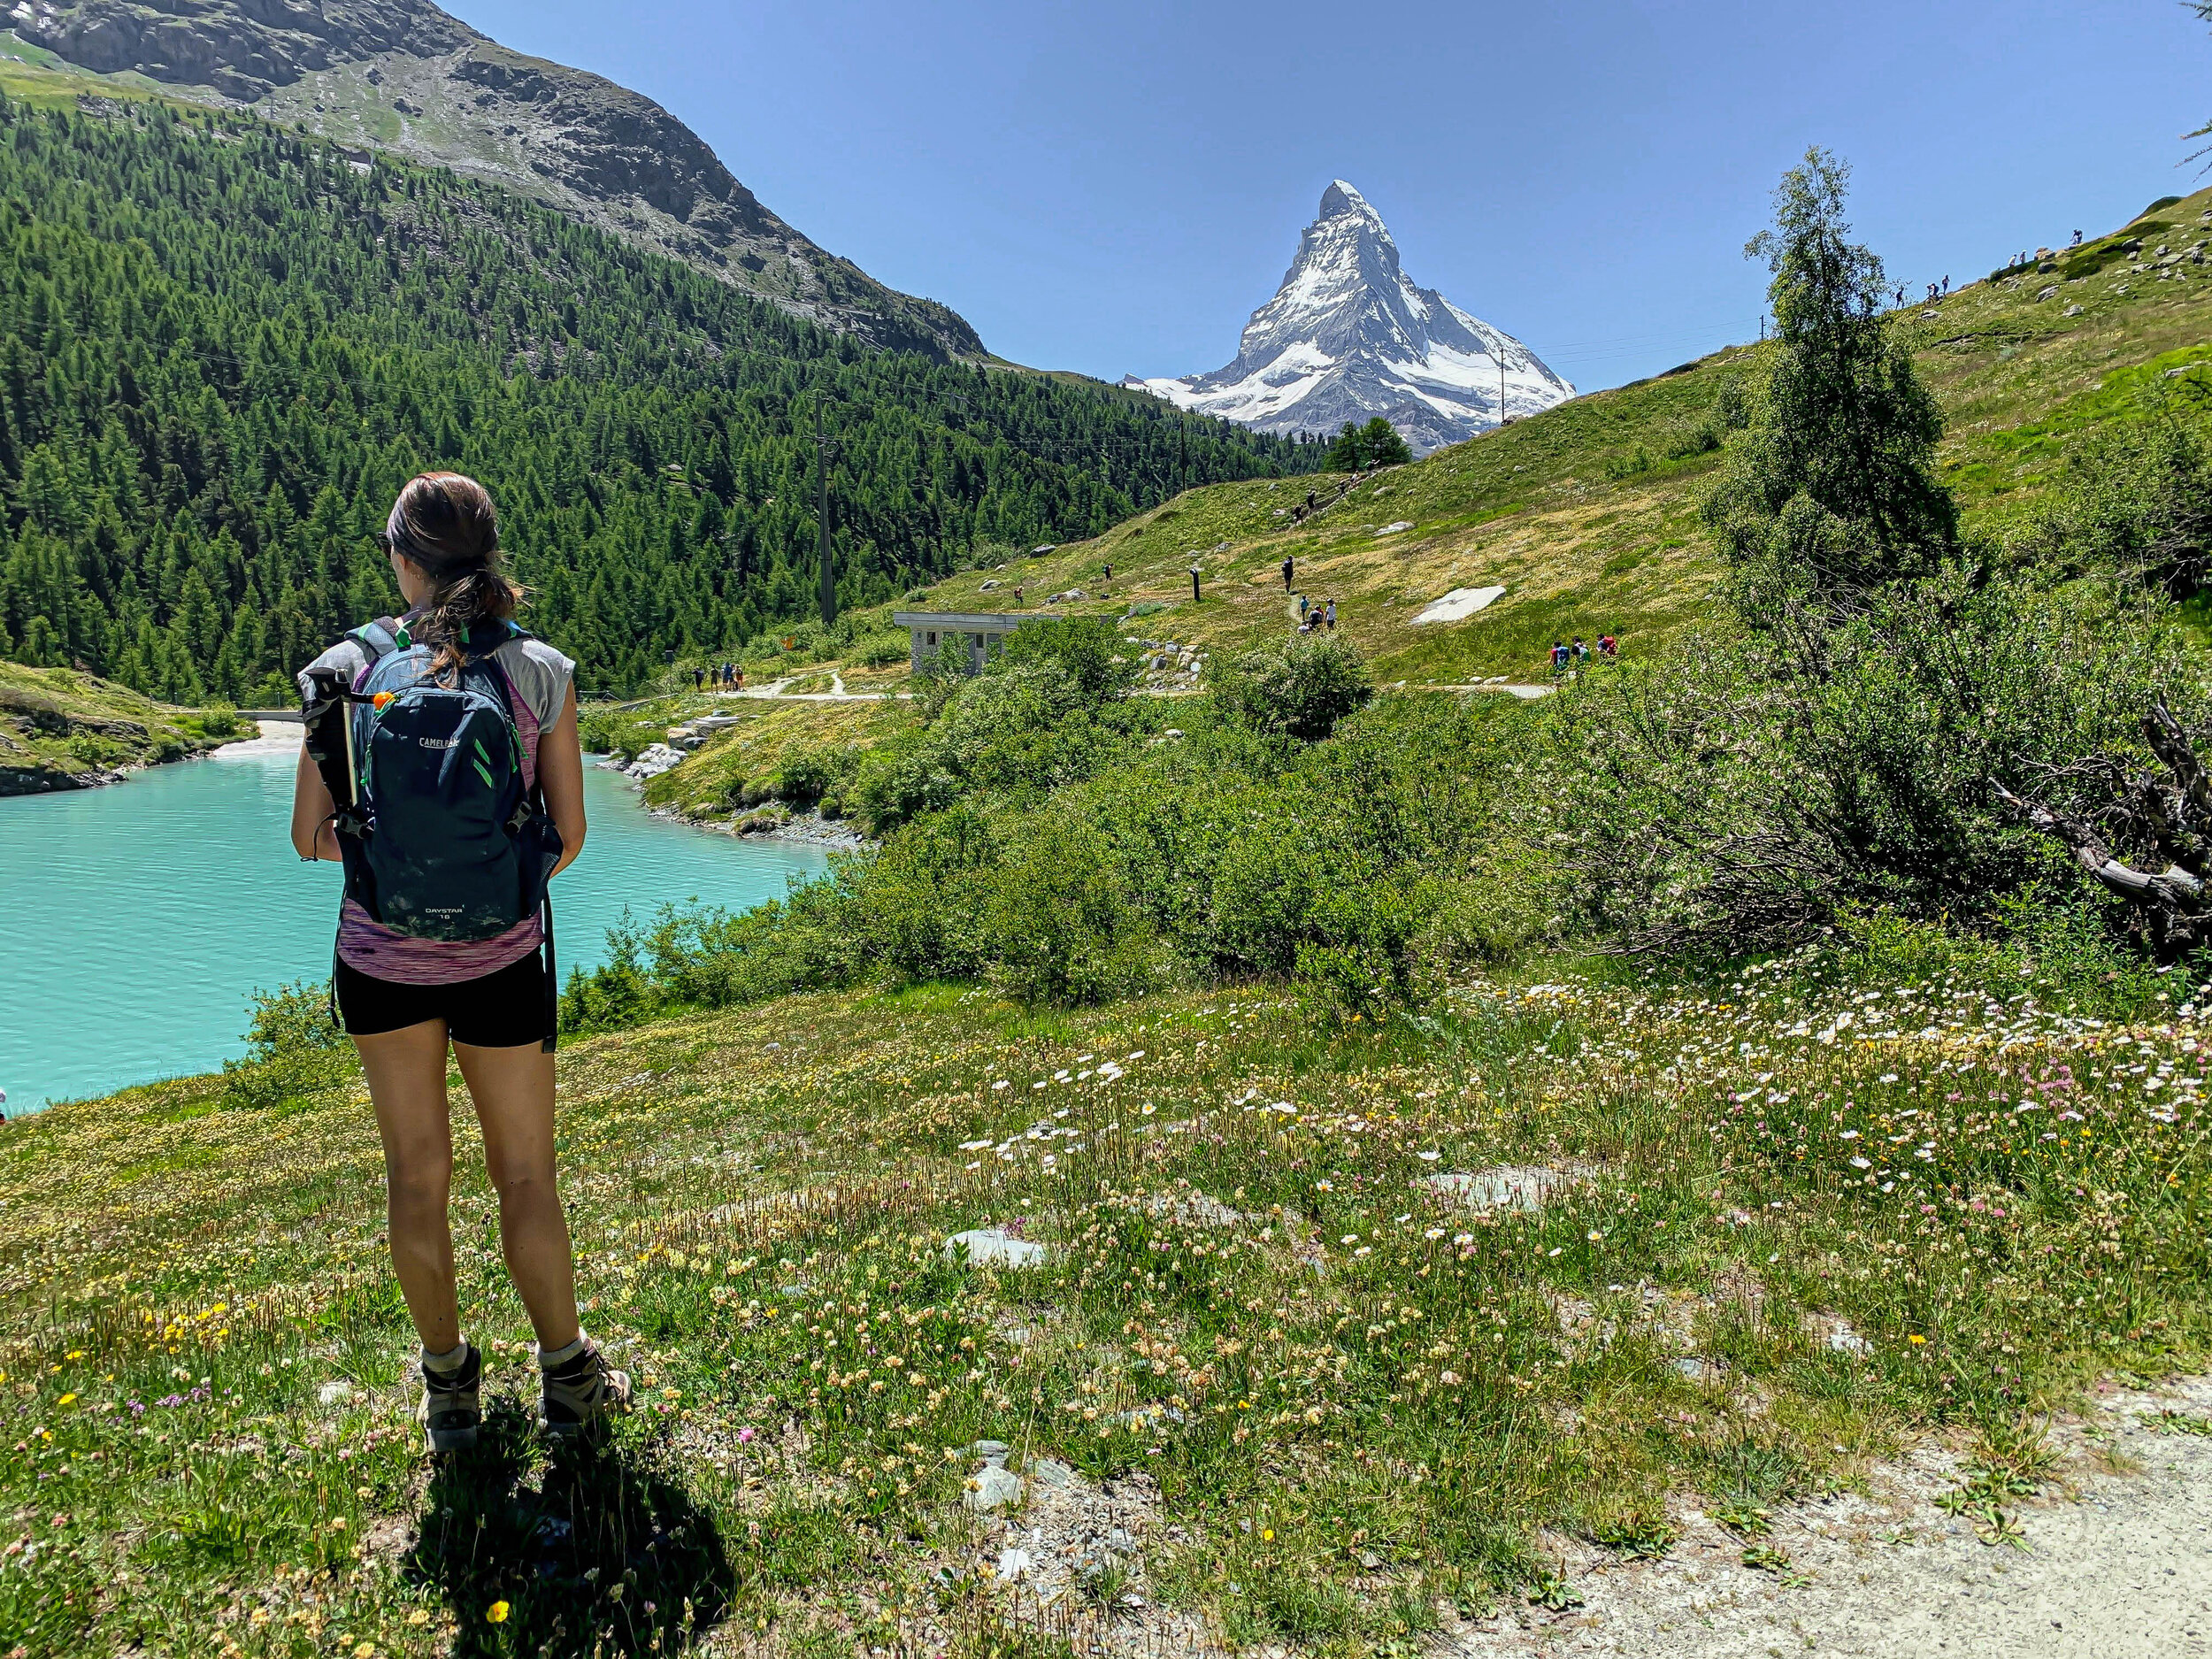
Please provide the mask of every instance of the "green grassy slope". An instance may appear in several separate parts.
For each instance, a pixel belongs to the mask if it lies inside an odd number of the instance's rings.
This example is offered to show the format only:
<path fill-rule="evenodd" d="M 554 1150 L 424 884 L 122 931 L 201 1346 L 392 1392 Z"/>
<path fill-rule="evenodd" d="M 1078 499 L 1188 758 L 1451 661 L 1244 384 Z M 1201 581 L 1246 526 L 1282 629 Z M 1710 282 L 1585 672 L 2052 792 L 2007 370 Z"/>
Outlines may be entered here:
<path fill-rule="evenodd" d="M 82 787 L 108 780 L 116 772 L 152 763 L 179 759 L 252 734 L 250 727 L 224 713 L 210 714 L 160 705 L 124 686 L 68 670 L 32 668 L 0 660 L 0 796 Z"/>
<path fill-rule="evenodd" d="M 1534 676 L 1555 634 L 1617 632 L 1632 653 L 1709 614 L 1717 571 L 1694 511 L 1701 486 L 1717 461 L 1717 398 L 1747 349 L 1733 347 L 1666 376 L 1586 397 L 1371 480 L 1302 527 L 1290 526 L 1287 509 L 1312 486 L 1331 495 L 1338 479 L 1217 486 L 1190 492 L 1099 537 L 995 571 L 967 572 L 935 585 L 927 603 L 942 610 L 1010 609 L 1005 591 L 1021 585 L 1027 605 L 1072 587 L 1090 595 L 1072 610 L 1118 611 L 1134 603 L 1163 606 L 1131 631 L 1220 649 L 1247 645 L 1286 626 L 1279 563 L 1295 556 L 1304 592 L 1338 600 L 1344 623 L 1386 680 L 1457 682 L 1490 675 Z M 1970 526 L 2001 530 L 2029 509 L 2071 439 L 2100 423 L 2131 419 L 2175 371 L 2212 359 L 2212 269 L 2185 257 L 2212 234 L 2210 191 L 2199 193 L 2036 270 L 1964 288 L 1929 313 L 1911 306 L 1900 318 L 1950 425 L 1942 458 Z M 1410 617 L 1453 588 L 1504 584 L 1507 596 L 1463 625 L 1416 628 Z M 1190 604 L 1187 570 L 1194 556 L 1205 568 L 1207 601 Z M 1376 532 L 1402 519 L 1414 527 L 1386 537 Z M 2121 250 L 2140 238 L 2146 261 Z"/>

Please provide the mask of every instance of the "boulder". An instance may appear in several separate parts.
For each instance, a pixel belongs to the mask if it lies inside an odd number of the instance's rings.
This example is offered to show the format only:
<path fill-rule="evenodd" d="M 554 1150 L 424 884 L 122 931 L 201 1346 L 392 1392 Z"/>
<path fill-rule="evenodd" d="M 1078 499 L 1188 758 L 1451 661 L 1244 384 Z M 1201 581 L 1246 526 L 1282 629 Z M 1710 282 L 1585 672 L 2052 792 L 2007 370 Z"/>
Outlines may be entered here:
<path fill-rule="evenodd" d="M 625 771 L 626 775 L 637 781 L 643 782 L 667 772 L 681 763 L 686 757 L 682 751 L 663 743 L 655 743 L 648 746 Z"/>
<path fill-rule="evenodd" d="M 1044 1246 L 1035 1241 L 1020 1239 L 999 1228 L 969 1230 L 947 1240 L 944 1248 L 948 1259 L 958 1263 L 964 1250 L 969 1266 L 1023 1269 L 1044 1265 L 1048 1255 Z"/>
<path fill-rule="evenodd" d="M 1579 1179 L 1571 1172 L 1535 1166 L 1498 1166 L 1476 1171 L 1441 1172 L 1422 1178 L 1420 1184 L 1454 1202 L 1474 1210 L 1509 1209 L 1532 1211 L 1540 1210 L 1550 1197 Z"/>
<path fill-rule="evenodd" d="M 972 1512 L 981 1515 L 1020 1505 L 1025 1490 L 1022 1479 L 1004 1467 L 1010 1448 L 1004 1443 L 994 1440 L 979 1440 L 970 1449 L 982 1465 L 966 1480 L 963 1502 Z"/>

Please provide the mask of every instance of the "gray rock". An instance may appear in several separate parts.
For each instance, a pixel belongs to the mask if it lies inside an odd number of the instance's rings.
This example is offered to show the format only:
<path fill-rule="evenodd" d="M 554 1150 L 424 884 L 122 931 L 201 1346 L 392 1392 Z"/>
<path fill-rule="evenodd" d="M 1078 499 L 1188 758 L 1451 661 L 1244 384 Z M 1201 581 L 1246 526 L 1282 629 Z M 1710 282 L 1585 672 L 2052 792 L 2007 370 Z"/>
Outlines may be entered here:
<path fill-rule="evenodd" d="M 2055 296 L 2059 291 L 2058 285 L 2050 285 L 2040 290 L 2038 295 L 2039 302 L 2047 301 Z"/>
<path fill-rule="evenodd" d="M 1530 1211 L 1540 1210 L 1551 1196 L 1578 1179 L 1570 1172 L 1533 1166 L 1498 1166 L 1473 1172 L 1443 1172 L 1423 1178 L 1422 1184 L 1450 1201 L 1472 1210 L 1511 1209 Z"/>
<path fill-rule="evenodd" d="M 318 1391 L 318 1402 L 325 1407 L 329 1407 L 351 1403 L 357 1392 L 351 1383 L 342 1379 L 325 1383 Z"/>
<path fill-rule="evenodd" d="M 681 764 L 686 757 L 682 751 L 662 743 L 656 743 L 648 746 L 625 771 L 625 775 L 640 782 L 649 780 Z"/>
<path fill-rule="evenodd" d="M 945 1242 L 947 1258 L 957 1262 L 964 1249 L 969 1266 L 1025 1269 L 1044 1265 L 1048 1255 L 1043 1244 L 1017 1238 L 1000 1228 L 969 1230 L 955 1236 Z"/>
<path fill-rule="evenodd" d="M 1018 1506 L 1023 1499 L 1025 1487 L 1021 1479 L 1000 1464 L 986 1464 L 968 1479 L 963 1501 L 966 1507 L 977 1514 L 986 1514 Z"/>
<path fill-rule="evenodd" d="M 1077 1475 L 1071 1467 L 1056 1459 L 1048 1458 L 1034 1458 L 1028 1463 L 1026 1471 L 1028 1478 L 1039 1486 L 1053 1490 L 1067 1490 L 1076 1484 Z"/>
<path fill-rule="evenodd" d="M 1015 1581 L 1029 1574 L 1033 1567 L 1034 1562 L 1030 1551 L 1018 1547 L 1009 1547 L 1002 1551 L 996 1565 L 995 1575 L 1000 1581 Z"/>
<path fill-rule="evenodd" d="M 1679 1357 L 1672 1362 L 1672 1366 L 1681 1376 L 1694 1383 L 1705 1383 L 1717 1374 L 1717 1368 L 1708 1360 L 1693 1356 Z"/>
<path fill-rule="evenodd" d="M 2084 314 L 2085 308 L 2078 303 L 2067 308 L 2062 314 L 2065 318 L 2071 318 Z"/>

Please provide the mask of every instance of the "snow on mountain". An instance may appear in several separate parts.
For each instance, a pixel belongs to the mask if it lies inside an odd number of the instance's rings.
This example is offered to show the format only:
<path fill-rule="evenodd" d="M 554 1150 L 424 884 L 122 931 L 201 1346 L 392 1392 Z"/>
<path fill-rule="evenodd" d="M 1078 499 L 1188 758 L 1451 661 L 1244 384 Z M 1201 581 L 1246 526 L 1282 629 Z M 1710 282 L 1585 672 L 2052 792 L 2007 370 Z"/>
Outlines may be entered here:
<path fill-rule="evenodd" d="M 1409 280 L 1401 268 L 1398 249 L 1378 214 L 1352 185 L 1339 179 L 1330 185 L 1275 297 L 1255 312 L 1243 331 L 1238 358 L 1216 373 L 1179 378 L 1125 379 L 1123 384 L 1148 390 L 1182 407 L 1284 436 L 1301 431 L 1332 434 L 1348 420 L 1362 423 L 1378 413 L 1389 419 L 1419 455 L 1563 402 L 1575 391 L 1522 343 Z"/>

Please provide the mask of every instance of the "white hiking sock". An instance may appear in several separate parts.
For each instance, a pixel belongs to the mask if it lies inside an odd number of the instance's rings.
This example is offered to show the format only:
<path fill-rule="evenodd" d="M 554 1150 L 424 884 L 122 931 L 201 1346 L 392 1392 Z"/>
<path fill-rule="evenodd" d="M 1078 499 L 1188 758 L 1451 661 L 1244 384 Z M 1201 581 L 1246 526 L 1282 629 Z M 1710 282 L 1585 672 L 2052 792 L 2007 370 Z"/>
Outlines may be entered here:
<path fill-rule="evenodd" d="M 580 1332 L 579 1336 L 570 1344 L 559 1348 L 549 1350 L 541 1348 L 538 1356 L 541 1369 L 547 1371 L 557 1370 L 580 1356 L 590 1345 L 587 1335 Z"/>
<path fill-rule="evenodd" d="M 470 1350 L 466 1340 L 463 1339 L 448 1353 L 434 1356 L 425 1347 L 420 1353 L 420 1362 L 424 1371 L 447 1376 L 457 1372 L 465 1363 Z"/>

